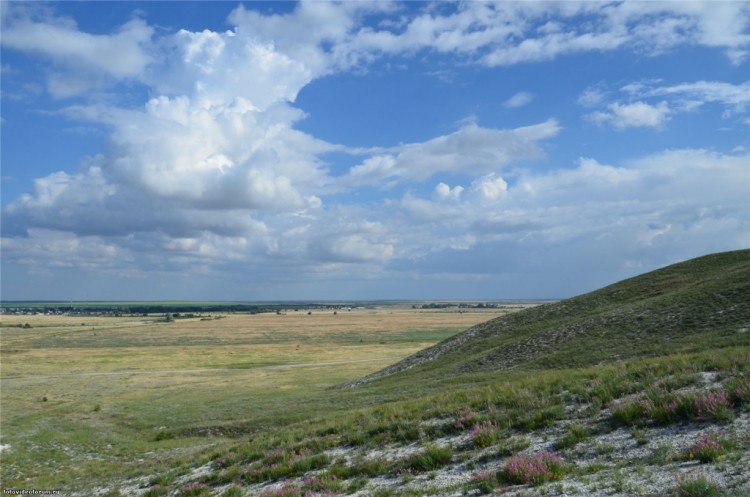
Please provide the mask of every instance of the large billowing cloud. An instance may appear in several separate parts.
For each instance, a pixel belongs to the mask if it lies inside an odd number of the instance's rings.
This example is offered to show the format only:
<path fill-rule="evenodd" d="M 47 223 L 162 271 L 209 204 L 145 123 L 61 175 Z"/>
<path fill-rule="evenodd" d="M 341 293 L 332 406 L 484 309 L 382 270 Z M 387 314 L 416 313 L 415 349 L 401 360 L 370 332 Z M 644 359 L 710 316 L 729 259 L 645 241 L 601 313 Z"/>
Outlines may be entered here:
<path fill-rule="evenodd" d="M 300 91 L 313 81 L 340 72 L 363 68 L 379 57 L 410 55 L 425 50 L 457 56 L 464 63 L 493 66 L 545 60 L 576 52 L 615 50 L 626 46 L 650 56 L 683 43 L 719 47 L 737 64 L 746 58 L 748 6 L 740 2 L 725 2 L 716 8 L 690 3 L 513 3 L 467 2 L 454 6 L 350 2 L 337 3 L 302 2 L 291 13 L 267 15 L 239 6 L 227 16 L 232 28 L 224 32 L 179 30 L 165 35 L 137 17 L 123 24 L 113 33 L 94 35 L 80 31 L 73 21 L 16 7 L 3 15 L 3 46 L 53 61 L 46 80 L 49 93 L 62 101 L 60 115 L 107 127 L 107 149 L 81 162 L 78 172 L 57 172 L 35 180 L 33 190 L 9 203 L 3 210 L 3 258 L 37 273 L 64 268 L 84 268 L 122 277 L 145 278 L 150 274 L 188 273 L 210 279 L 250 273 L 256 281 L 335 278 L 352 266 L 361 278 L 464 276 L 482 278 L 531 264 L 527 256 L 543 247 L 560 247 L 559 257 L 575 258 L 581 246 L 612 252 L 612 259 L 627 259 L 658 245 L 676 256 L 747 245 L 747 157 L 699 149 L 672 150 L 608 166 L 591 157 L 538 172 L 526 165 L 548 157 L 546 145 L 565 133 L 565 124 L 552 115 L 504 129 L 470 123 L 420 142 L 353 149 L 298 130 L 306 114 L 294 105 Z M 612 102 L 598 88 L 589 88 L 579 99 L 592 110 L 588 119 L 624 130 L 631 127 L 664 128 L 673 116 L 708 103 L 720 104 L 726 114 L 746 114 L 748 86 L 701 81 L 669 86 L 653 82 L 623 87 Z M 84 93 L 120 84 L 139 85 L 148 98 L 135 104 L 85 98 Z M 332 151 L 350 157 L 346 173 L 333 175 L 323 158 Z M 356 203 L 339 195 L 377 190 L 384 192 L 369 202 Z M 515 110 L 533 101 L 531 93 L 520 92 L 503 104 Z M 580 15 L 590 16 L 591 23 L 572 22 Z M 368 15 L 381 22 L 363 24 Z M 709 243 L 713 234 L 723 245 Z"/>

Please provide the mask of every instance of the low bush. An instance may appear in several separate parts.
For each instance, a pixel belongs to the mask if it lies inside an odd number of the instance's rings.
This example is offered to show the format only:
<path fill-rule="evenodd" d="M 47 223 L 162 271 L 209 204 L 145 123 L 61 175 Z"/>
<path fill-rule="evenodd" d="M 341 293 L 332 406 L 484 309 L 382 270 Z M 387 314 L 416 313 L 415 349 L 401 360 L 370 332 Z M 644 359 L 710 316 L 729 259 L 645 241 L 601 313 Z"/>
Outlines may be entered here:
<path fill-rule="evenodd" d="M 491 421 L 485 421 L 475 424 L 472 428 L 470 434 L 474 446 L 478 448 L 484 448 L 492 445 L 498 440 L 498 430 Z"/>
<path fill-rule="evenodd" d="M 473 476 L 468 486 L 468 490 L 476 490 L 480 492 L 480 494 L 487 494 L 493 492 L 493 491 L 497 485 L 497 474 L 491 471 L 485 470 L 477 473 Z"/>
<path fill-rule="evenodd" d="M 650 423 L 654 423 L 658 425 L 667 425 L 682 421 L 697 419 L 714 422 L 723 422 L 730 421 L 734 416 L 732 405 L 733 401 L 725 390 L 712 390 L 699 395 L 691 394 L 678 394 L 656 390 L 650 390 L 637 398 L 620 404 L 613 407 L 611 418 L 615 425 L 640 426 Z M 742 385 L 738 385 L 737 398 L 744 396 Z"/>
<path fill-rule="evenodd" d="M 698 418 L 706 421 L 723 422 L 730 421 L 734 416 L 731 403 L 726 391 L 722 390 L 714 390 L 706 392 L 695 398 L 695 413 Z"/>
<path fill-rule="evenodd" d="M 539 485 L 546 482 L 560 479 L 565 473 L 565 464 L 559 456 L 549 452 L 539 452 L 532 455 L 523 455 L 515 456 L 505 463 L 500 473 L 500 478 L 504 481 L 514 484 L 524 484 Z"/>
<path fill-rule="evenodd" d="M 696 459 L 703 463 L 716 461 L 722 457 L 729 445 L 729 440 L 714 433 L 708 432 L 690 447 L 688 454 L 688 459 Z"/>

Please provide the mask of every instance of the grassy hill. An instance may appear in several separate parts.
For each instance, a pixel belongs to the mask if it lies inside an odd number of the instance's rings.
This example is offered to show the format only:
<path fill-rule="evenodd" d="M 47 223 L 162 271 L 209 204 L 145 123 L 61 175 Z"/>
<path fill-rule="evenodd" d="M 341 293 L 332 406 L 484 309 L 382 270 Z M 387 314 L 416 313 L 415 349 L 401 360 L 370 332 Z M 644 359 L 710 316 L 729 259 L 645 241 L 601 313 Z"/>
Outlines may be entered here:
<path fill-rule="evenodd" d="M 210 421 L 198 430 L 170 432 L 170 437 L 198 437 L 206 431 L 231 434 L 224 441 L 170 460 L 169 467 L 154 467 L 147 477 L 117 480 L 111 477 L 74 496 L 101 495 L 108 497 L 317 497 L 328 496 L 385 497 L 450 496 L 490 494 L 523 497 L 586 495 L 595 497 L 718 496 L 745 497 L 750 495 L 750 357 L 750 249 L 702 257 L 633 278 L 575 298 L 522 311 L 475 326 L 374 375 L 348 385 L 262 403 L 266 412 L 249 411 L 244 422 L 220 426 Z"/>
<path fill-rule="evenodd" d="M 594 365 L 625 359 L 696 351 L 745 344 L 750 341 L 750 249 L 705 256 L 635 277 L 574 298 L 533 308 L 489 321 L 465 331 L 365 379 L 352 384 L 357 385 L 396 374 L 415 380 L 438 377 L 444 378 L 470 372 L 502 370 L 564 368 Z"/>

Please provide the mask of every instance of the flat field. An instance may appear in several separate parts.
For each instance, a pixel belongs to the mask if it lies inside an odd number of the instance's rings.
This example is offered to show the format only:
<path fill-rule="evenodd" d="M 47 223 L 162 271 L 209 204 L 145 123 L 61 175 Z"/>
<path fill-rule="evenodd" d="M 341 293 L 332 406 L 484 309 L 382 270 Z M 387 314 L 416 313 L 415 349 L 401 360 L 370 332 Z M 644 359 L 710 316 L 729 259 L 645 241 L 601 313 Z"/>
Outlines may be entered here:
<path fill-rule="evenodd" d="M 148 475 L 190 455 L 238 437 L 251 436 L 266 427 L 302 419 L 326 409 L 317 397 L 331 386 L 369 374 L 471 326 L 502 314 L 505 310 L 427 310 L 390 306 L 381 308 L 328 311 L 218 315 L 165 322 L 162 316 L 132 317 L 2 316 L 0 344 L 0 445 L 2 488 L 84 489 L 97 480 Z"/>

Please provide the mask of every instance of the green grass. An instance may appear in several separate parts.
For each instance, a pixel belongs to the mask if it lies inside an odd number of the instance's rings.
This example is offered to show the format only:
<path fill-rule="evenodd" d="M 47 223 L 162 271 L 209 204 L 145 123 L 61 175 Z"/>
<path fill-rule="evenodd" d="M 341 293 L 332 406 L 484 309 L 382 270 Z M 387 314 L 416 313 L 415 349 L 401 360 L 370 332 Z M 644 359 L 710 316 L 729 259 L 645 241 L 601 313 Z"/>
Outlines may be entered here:
<path fill-rule="evenodd" d="M 441 468 L 450 462 L 453 456 L 453 449 L 449 447 L 441 447 L 433 445 L 428 445 L 424 450 L 408 458 L 404 463 L 404 468 L 420 472 L 432 471 Z"/>
<path fill-rule="evenodd" d="M 556 447 L 561 450 L 571 448 L 588 438 L 589 434 L 588 428 L 580 423 L 576 422 L 568 425 L 565 435 L 557 442 Z"/>
<path fill-rule="evenodd" d="M 674 497 L 728 497 L 720 485 L 702 474 L 695 475 L 681 475 L 677 477 L 677 483 L 673 491 Z"/>

